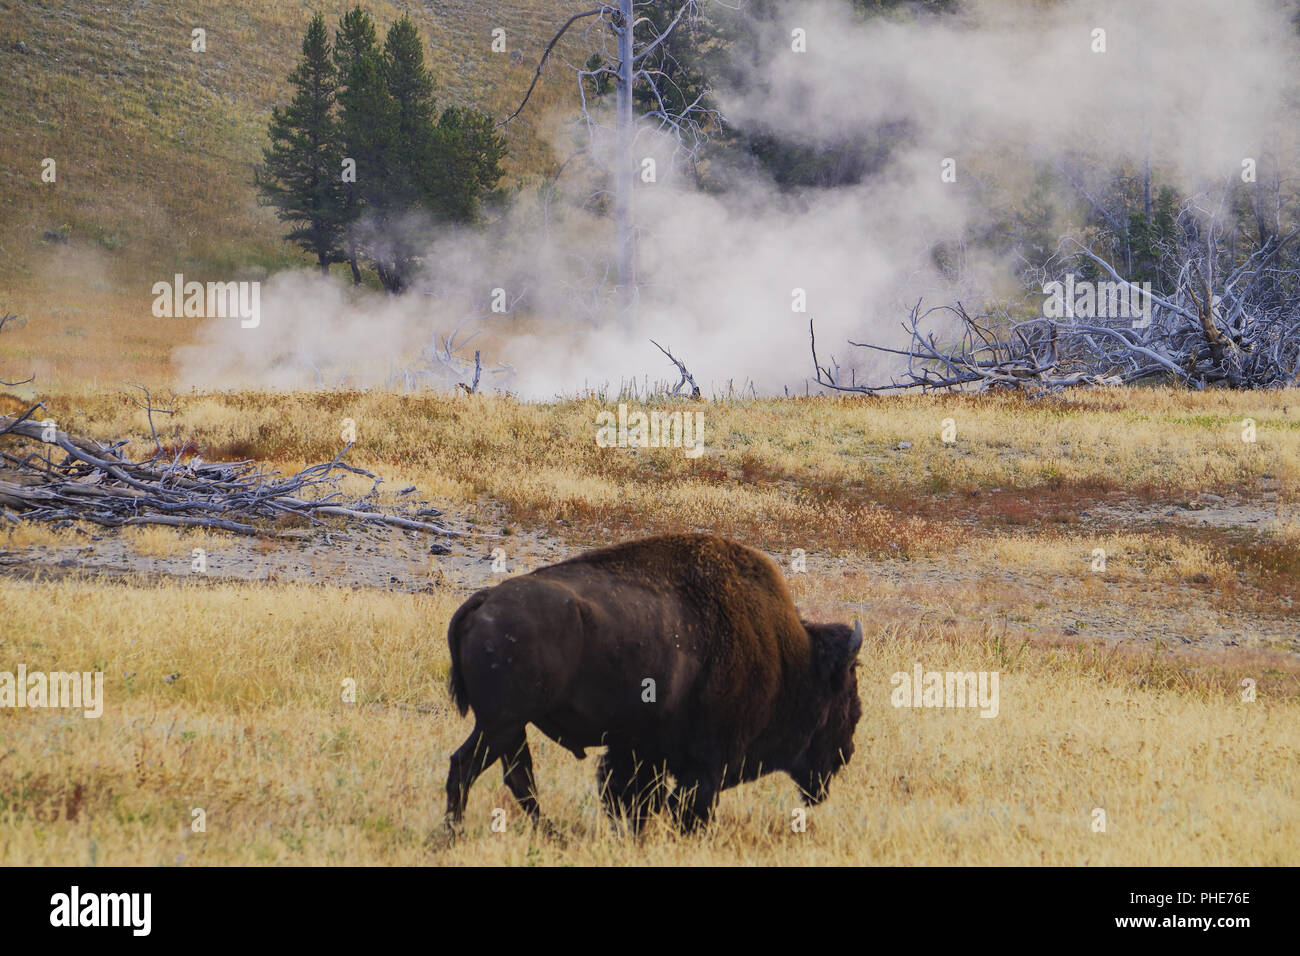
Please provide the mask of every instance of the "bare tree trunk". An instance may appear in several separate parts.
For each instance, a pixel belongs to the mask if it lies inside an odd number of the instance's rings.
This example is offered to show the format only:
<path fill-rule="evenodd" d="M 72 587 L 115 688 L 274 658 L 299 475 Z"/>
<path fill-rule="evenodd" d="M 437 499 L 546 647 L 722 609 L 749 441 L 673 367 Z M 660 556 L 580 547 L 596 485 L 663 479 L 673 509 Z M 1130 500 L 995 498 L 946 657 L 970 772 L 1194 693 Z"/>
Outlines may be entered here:
<path fill-rule="evenodd" d="M 619 320 L 625 324 L 630 323 L 635 285 L 635 276 L 632 219 L 632 164 L 631 151 L 633 116 L 632 112 L 633 50 L 633 0 L 620 0 L 620 22 L 618 32 L 619 73 L 617 85 L 617 153 L 615 158 L 616 226 Z"/>
<path fill-rule="evenodd" d="M 362 278 L 358 264 L 358 252 L 356 243 L 354 239 L 349 239 L 348 252 L 348 262 L 352 275 L 354 287 L 362 284 Z"/>
<path fill-rule="evenodd" d="M 644 88 L 655 92 L 676 67 L 663 44 L 683 21 L 697 16 L 700 0 L 682 0 L 670 25 L 637 49 L 634 36 L 635 14 L 633 0 L 607 0 L 595 8 L 573 14 L 554 35 L 540 59 L 531 83 L 518 107 L 497 126 L 505 126 L 521 113 L 541 78 L 543 68 L 561 37 L 579 20 L 599 16 L 614 32 L 617 39 L 617 64 L 602 53 L 594 56 L 595 63 L 577 69 L 580 96 L 583 82 L 594 80 L 600 94 L 610 76 L 614 77 L 617 96 L 614 189 L 615 196 L 617 296 L 620 323 L 630 323 L 637 292 L 633 204 L 634 168 L 632 146 L 635 130 L 632 90 L 635 82 L 644 80 Z M 701 104 L 707 94 L 701 94 L 692 104 L 674 114 L 661 102 L 654 114 L 660 120 L 660 131 L 669 130 L 677 137 L 679 150 L 694 164 L 699 149 L 707 139 L 701 124 L 708 119 L 720 123 L 723 117 L 714 107 Z M 594 126 L 583 95 L 583 108 L 589 129 Z M 657 61 L 638 63 L 656 50 L 660 50 Z"/>

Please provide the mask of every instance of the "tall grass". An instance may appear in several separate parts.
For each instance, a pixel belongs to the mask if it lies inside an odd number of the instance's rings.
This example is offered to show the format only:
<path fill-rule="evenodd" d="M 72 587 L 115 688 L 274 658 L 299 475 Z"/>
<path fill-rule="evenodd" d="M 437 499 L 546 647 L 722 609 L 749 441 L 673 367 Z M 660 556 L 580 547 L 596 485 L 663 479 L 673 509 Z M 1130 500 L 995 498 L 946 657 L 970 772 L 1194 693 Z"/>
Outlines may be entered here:
<path fill-rule="evenodd" d="M 810 812 L 807 833 L 792 827 L 799 804 L 790 780 L 774 775 L 724 794 L 714 827 L 700 838 L 681 838 L 661 821 L 639 840 L 616 833 L 599 814 L 592 759 L 583 762 L 531 731 L 543 808 L 558 836 L 534 834 L 491 768 L 472 790 L 464 839 L 449 845 L 439 835 L 446 760 L 470 729 L 445 698 L 445 625 L 458 599 L 451 594 L 401 595 L 306 586 L 171 586 L 146 589 L 69 580 L 40 586 L 0 583 L 6 666 L 25 663 L 29 670 L 100 669 L 105 673 L 107 706 L 97 721 L 55 710 L 0 710 L 0 860 L 6 864 L 717 864 L 1295 864 L 1300 843 L 1300 783 L 1293 770 L 1300 734 L 1300 700 L 1294 691 L 1244 704 L 1237 692 L 1186 675 L 1157 655 L 1099 655 L 1037 646 L 1000 647 L 995 627 L 981 637 L 922 623 L 869 624 L 859 678 L 863 709 L 854 761 L 835 779 L 830 802 Z M 890 676 L 919 662 L 929 670 L 1000 670 L 1000 713 L 986 720 L 975 711 L 892 707 Z M 356 704 L 342 701 L 343 681 L 355 680 Z M 506 811 L 506 832 L 490 828 L 497 808 Z M 194 832 L 195 809 L 203 811 L 206 832 Z M 1094 831 L 1097 810 L 1105 813 L 1105 832 Z"/>

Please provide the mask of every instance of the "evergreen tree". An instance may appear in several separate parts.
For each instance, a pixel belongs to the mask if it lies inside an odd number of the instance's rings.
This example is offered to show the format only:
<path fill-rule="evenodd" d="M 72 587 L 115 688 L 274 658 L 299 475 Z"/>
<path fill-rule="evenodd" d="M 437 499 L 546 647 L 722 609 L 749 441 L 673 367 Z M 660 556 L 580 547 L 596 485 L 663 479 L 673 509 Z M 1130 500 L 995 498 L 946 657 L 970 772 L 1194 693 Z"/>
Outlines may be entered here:
<path fill-rule="evenodd" d="M 474 221 L 481 199 L 495 187 L 502 174 L 500 163 L 505 154 L 504 139 L 496 134 L 491 118 L 474 110 L 451 107 L 437 118 L 434 83 L 423 56 L 423 42 L 413 22 L 406 15 L 391 26 L 380 51 L 373 20 L 358 6 L 342 18 L 336 40 L 336 60 L 340 77 L 339 99 L 343 137 L 348 155 L 357 161 L 357 182 L 349 194 L 349 212 L 357 226 L 352 231 L 354 255 L 362 244 L 386 289 L 394 293 L 405 289 L 422 245 L 413 213 L 422 213 L 431 221 L 464 223 Z"/>
<path fill-rule="evenodd" d="M 334 60 L 338 77 L 339 123 L 345 156 L 355 162 L 355 180 L 345 183 L 345 209 L 349 228 L 346 243 L 348 259 L 355 284 L 361 281 L 358 259 L 361 252 L 359 235 L 355 227 L 367 205 L 375 200 L 387 174 L 386 163 L 392 113 L 375 26 L 371 17 L 358 5 L 341 17 L 335 37 Z"/>
<path fill-rule="evenodd" d="M 1150 219 L 1140 207 L 1132 210 L 1129 215 L 1128 240 L 1132 258 L 1132 274 L 1129 281 L 1139 282 L 1150 281 L 1158 291 L 1164 291 L 1165 277 L 1161 271 L 1161 265 L 1171 241 L 1175 239 L 1176 195 L 1169 186 L 1163 186 L 1159 191 Z"/>
<path fill-rule="evenodd" d="M 434 142 L 434 159 L 426 168 L 426 196 L 440 220 L 463 224 L 473 223 L 478 217 L 482 200 L 492 194 L 503 173 L 500 163 L 506 155 L 505 138 L 498 135 L 492 119 L 479 111 L 449 106 L 440 117 Z"/>
<path fill-rule="evenodd" d="M 706 75 L 711 63 L 706 49 L 722 39 L 714 23 L 703 18 L 681 21 L 663 44 L 652 53 L 648 61 L 637 65 L 653 70 L 653 84 L 644 79 L 633 85 L 634 111 L 639 115 L 657 116 L 664 113 L 675 116 L 681 115 L 697 101 L 711 107 L 709 81 Z M 663 35 L 674 22 L 685 4 L 684 0 L 666 0 L 636 10 L 638 43 L 647 43 Z"/>
<path fill-rule="evenodd" d="M 280 207 L 279 217 L 299 223 L 289 237 L 315 253 L 324 271 L 331 262 L 348 261 L 355 283 L 362 281 L 359 260 L 363 255 L 373 263 L 384 288 L 395 293 L 406 287 L 423 241 L 416 231 L 421 221 L 468 223 L 475 220 L 482 200 L 493 192 L 501 176 L 505 146 L 489 116 L 454 106 L 437 115 L 432 75 L 425 64 L 420 33 L 406 15 L 391 26 L 381 49 L 373 19 L 359 4 L 340 17 L 332 51 L 322 17 L 313 17 L 303 47 L 303 61 L 289 78 L 299 90 L 287 110 L 273 110 L 265 168 L 257 182 L 267 200 Z"/>
<path fill-rule="evenodd" d="M 341 158 L 339 129 L 332 113 L 337 79 L 324 19 L 319 14 L 311 20 L 302 44 L 302 59 L 288 79 L 297 90 L 286 108 L 273 107 L 269 130 L 271 146 L 264 150 L 264 166 L 255 177 L 263 202 L 277 207 L 277 218 L 293 225 L 285 237 L 315 256 L 323 274 L 332 262 L 345 261 L 341 249 L 347 226 L 346 202 L 339 176 Z"/>
<path fill-rule="evenodd" d="M 907 14 L 953 13 L 961 8 L 961 0 L 853 0 L 854 7 L 867 15 L 901 12 Z"/>
<path fill-rule="evenodd" d="M 369 202 L 375 213 L 375 223 L 382 233 L 382 242 L 375 251 L 376 264 L 385 288 L 395 292 L 404 289 L 418 251 L 419 244 L 408 213 L 418 210 L 428 211 L 428 196 L 422 186 L 427 166 L 435 160 L 435 115 L 434 82 L 425 65 L 420 35 L 408 17 L 404 16 L 390 27 L 386 37 L 382 59 L 383 83 L 387 100 L 384 135 L 385 149 L 385 175 L 370 194 Z"/>
<path fill-rule="evenodd" d="M 396 150 L 397 124 L 395 103 L 388 90 L 384 60 L 380 51 L 371 51 L 360 56 L 354 65 L 355 93 L 344 106 L 343 121 L 346 142 L 357 163 L 356 204 L 353 211 L 359 218 L 351 233 L 358 245 L 363 247 L 375 266 L 384 287 L 391 292 L 401 291 L 394 262 L 392 237 L 395 231 L 395 214 L 402 209 L 393 202 L 393 180 L 402 175 L 403 167 Z"/>
<path fill-rule="evenodd" d="M 858 183 L 882 167 L 910 135 L 905 123 L 886 121 L 872 130 L 848 132 L 834 141 L 810 143 L 762 129 L 708 128 L 710 143 L 702 154 L 707 169 L 701 171 L 701 184 L 706 188 L 724 188 L 728 169 L 758 169 L 766 172 L 781 189 L 832 188 Z M 655 59 L 661 70 L 657 86 L 666 106 L 679 110 L 709 88 L 740 88 L 748 82 L 748 62 L 736 53 L 754 49 L 764 27 L 777 20 L 785 6 L 777 0 L 749 0 L 741 6 L 712 5 L 707 17 L 674 32 Z M 853 6 L 863 18 L 885 17 L 903 19 L 960 12 L 960 0 L 853 0 Z M 668 0 L 638 9 L 638 33 L 651 37 L 661 33 L 682 5 L 681 0 Z M 644 81 L 633 91 L 639 112 L 657 111 L 659 99 Z M 588 85 L 598 95 L 613 87 L 602 75 Z M 599 55 L 587 62 L 588 70 L 599 64 Z"/>
<path fill-rule="evenodd" d="M 395 138 L 400 160 L 405 165 L 415 165 L 427 158 L 433 136 L 435 111 L 434 82 L 424 63 L 421 38 L 407 15 L 390 27 L 386 40 L 384 54 L 385 75 L 389 91 L 394 101 L 396 128 Z"/>

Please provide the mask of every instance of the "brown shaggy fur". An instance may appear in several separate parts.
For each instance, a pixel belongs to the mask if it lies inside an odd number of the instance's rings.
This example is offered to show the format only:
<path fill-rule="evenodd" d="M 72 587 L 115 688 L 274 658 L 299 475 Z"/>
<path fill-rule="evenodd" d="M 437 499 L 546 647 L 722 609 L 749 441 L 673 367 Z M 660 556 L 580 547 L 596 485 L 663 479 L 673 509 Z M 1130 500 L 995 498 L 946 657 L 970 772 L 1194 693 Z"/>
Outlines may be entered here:
<path fill-rule="evenodd" d="M 448 819 L 459 822 L 470 783 L 492 760 L 502 760 L 507 783 L 529 813 L 538 814 L 524 727 L 529 722 L 582 757 L 587 747 L 607 746 L 600 779 L 611 814 L 626 813 L 637 828 L 647 813 L 669 802 L 687 829 L 707 821 L 718 791 L 776 769 L 790 773 L 810 803 L 824 798 L 829 778 L 852 754 L 852 732 L 860 714 L 852 663 L 862 636 L 841 624 L 811 625 L 800 620 L 780 570 L 766 555 L 740 544 L 706 534 L 673 534 L 607 547 L 540 569 L 474 595 L 454 615 L 449 628 L 451 696 L 462 713 L 474 708 L 476 729 L 452 760 L 448 781 Z M 670 773 L 678 785 L 670 795 L 665 781 Z M 646 689 L 653 680 L 653 701 Z"/>

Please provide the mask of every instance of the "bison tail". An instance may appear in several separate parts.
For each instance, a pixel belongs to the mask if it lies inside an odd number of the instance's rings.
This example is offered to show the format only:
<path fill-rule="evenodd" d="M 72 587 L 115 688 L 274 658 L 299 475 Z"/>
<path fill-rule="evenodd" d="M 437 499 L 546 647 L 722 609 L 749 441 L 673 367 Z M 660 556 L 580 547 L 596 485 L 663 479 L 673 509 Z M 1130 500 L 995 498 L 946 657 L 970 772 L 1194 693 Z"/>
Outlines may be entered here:
<path fill-rule="evenodd" d="M 448 679 L 448 688 L 451 699 L 463 717 L 467 714 L 469 707 L 469 700 L 462 673 L 459 664 L 459 653 L 462 636 L 468 625 L 468 619 L 482 604 L 487 596 L 487 589 L 475 594 L 462 604 L 452 617 L 448 629 L 448 643 L 450 654 L 450 665 Z"/>

